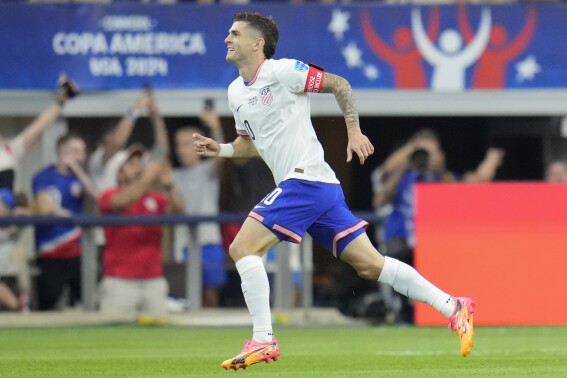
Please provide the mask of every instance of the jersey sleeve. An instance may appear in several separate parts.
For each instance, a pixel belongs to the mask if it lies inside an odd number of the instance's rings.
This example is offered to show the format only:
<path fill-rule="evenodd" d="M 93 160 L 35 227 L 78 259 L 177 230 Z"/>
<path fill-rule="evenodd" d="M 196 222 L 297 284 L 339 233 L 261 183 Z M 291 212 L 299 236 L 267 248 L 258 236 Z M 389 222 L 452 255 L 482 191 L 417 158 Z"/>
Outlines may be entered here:
<path fill-rule="evenodd" d="M 14 138 L 14 139 L 7 143 L 8 147 L 10 151 L 14 157 L 15 160 L 18 160 L 24 155 L 25 151 L 24 138 L 23 133 L 18 135 Z"/>
<path fill-rule="evenodd" d="M 115 188 L 111 188 L 103 192 L 99 199 L 99 210 L 101 214 L 110 213 L 111 213 L 111 205 L 110 207 L 111 200 L 118 192 L 119 191 Z"/>
<path fill-rule="evenodd" d="M 312 64 L 306 64 L 299 60 L 281 59 L 274 66 L 274 71 L 276 76 L 281 83 L 293 93 L 308 92 L 319 93 L 321 92 L 325 76 L 325 72 L 322 68 Z"/>
<path fill-rule="evenodd" d="M 247 136 L 249 135 L 243 123 L 239 118 L 238 113 L 238 108 L 240 105 L 232 102 L 232 98 L 236 96 L 234 93 L 235 91 L 234 87 L 235 85 L 235 81 L 229 85 L 228 91 L 229 107 L 233 115 L 235 122 L 235 128 L 238 136 Z"/>
<path fill-rule="evenodd" d="M 33 178 L 32 183 L 32 190 L 34 194 L 35 195 L 39 194 L 38 193 L 48 189 L 53 185 L 47 174 L 47 170 L 44 170 L 40 172 Z"/>
<path fill-rule="evenodd" d="M 235 128 L 238 136 L 249 136 L 249 134 L 245 126 L 244 122 L 241 121 L 238 116 L 237 113 L 233 113 L 235 121 Z"/>
<path fill-rule="evenodd" d="M 168 197 L 161 193 L 157 192 L 156 192 L 154 196 L 158 204 L 159 214 L 166 214 L 167 212 L 167 208 L 170 202 Z"/>

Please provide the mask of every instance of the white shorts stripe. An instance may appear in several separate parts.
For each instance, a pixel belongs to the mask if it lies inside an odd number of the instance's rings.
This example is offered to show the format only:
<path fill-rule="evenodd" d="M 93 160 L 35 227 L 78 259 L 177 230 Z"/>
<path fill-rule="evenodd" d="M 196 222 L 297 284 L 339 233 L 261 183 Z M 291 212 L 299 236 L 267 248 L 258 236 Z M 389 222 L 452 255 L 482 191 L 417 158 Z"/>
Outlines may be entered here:
<path fill-rule="evenodd" d="M 337 245 L 338 241 L 342 239 L 352 233 L 355 232 L 360 229 L 369 226 L 367 222 L 363 220 L 362 220 L 353 226 L 340 232 L 340 233 L 336 234 L 333 240 L 333 250 L 332 252 L 335 257 L 337 257 Z"/>
<path fill-rule="evenodd" d="M 292 239 L 297 243 L 301 243 L 302 237 L 290 230 L 280 225 L 276 224 L 273 227 L 273 229 L 283 234 Z"/>

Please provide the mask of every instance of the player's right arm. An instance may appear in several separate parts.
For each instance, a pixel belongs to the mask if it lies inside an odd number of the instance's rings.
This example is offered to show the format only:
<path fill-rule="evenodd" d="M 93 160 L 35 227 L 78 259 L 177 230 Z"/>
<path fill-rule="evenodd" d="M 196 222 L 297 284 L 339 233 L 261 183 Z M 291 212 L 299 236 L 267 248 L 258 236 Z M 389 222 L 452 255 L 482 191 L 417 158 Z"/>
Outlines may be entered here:
<path fill-rule="evenodd" d="M 205 157 L 218 157 L 221 150 L 221 144 L 211 138 L 206 137 L 200 134 L 197 133 L 193 134 L 195 150 L 198 155 Z M 251 158 L 259 156 L 259 154 L 252 141 L 249 136 L 239 136 L 230 144 L 235 152 L 230 158 Z"/>
<path fill-rule="evenodd" d="M 347 162 L 351 162 L 353 152 L 357 154 L 360 160 L 360 164 L 364 164 L 365 160 L 374 153 L 374 147 L 367 137 L 361 132 L 358 114 L 353 98 L 351 86 L 347 80 L 340 76 L 329 73 L 325 73 L 322 88 L 322 93 L 332 93 L 335 97 L 336 101 L 344 115 L 348 136 L 347 155 Z"/>

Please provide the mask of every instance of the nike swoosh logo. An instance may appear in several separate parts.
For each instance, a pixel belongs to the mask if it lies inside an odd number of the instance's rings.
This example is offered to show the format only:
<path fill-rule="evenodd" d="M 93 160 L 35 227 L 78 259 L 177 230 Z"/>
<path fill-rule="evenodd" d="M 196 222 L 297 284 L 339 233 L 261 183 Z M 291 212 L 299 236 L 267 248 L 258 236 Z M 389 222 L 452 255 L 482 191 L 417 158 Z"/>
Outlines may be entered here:
<path fill-rule="evenodd" d="M 236 111 L 238 112 L 239 110 L 243 105 L 242 103 L 241 105 L 237 107 Z"/>
<path fill-rule="evenodd" d="M 258 205 L 254 206 L 254 208 L 264 208 L 266 207 L 261 205 Z"/>

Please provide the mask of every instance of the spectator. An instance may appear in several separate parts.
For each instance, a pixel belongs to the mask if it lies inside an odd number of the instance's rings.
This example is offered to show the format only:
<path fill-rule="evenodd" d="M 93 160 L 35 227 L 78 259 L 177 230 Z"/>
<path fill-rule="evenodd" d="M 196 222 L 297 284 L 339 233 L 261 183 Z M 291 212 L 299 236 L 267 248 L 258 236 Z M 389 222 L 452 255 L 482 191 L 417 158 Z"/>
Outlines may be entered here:
<path fill-rule="evenodd" d="M 162 263 L 161 240 L 164 229 L 159 225 L 130 225 L 117 227 L 105 227 L 106 244 L 103 255 L 103 279 L 101 285 L 101 299 L 100 308 L 102 312 L 129 314 L 140 313 L 157 317 L 165 315 L 167 308 L 168 285 L 162 274 Z M 106 190 L 101 196 L 99 204 L 101 214 L 148 215 L 156 215 L 183 211 L 182 201 L 172 185 L 171 168 L 164 163 L 165 156 L 154 155 L 145 167 L 142 148 L 134 146 L 127 151 L 118 152 L 118 170 L 117 177 L 118 187 Z M 153 189 L 157 185 L 161 186 L 165 193 Z"/>
<path fill-rule="evenodd" d="M 379 238 L 383 244 L 385 255 L 393 257 L 413 266 L 413 250 L 415 245 L 414 224 L 414 188 L 416 183 L 425 182 L 434 183 L 458 181 L 458 177 L 445 168 L 445 156 L 436 134 L 427 128 L 418 132 L 404 145 L 387 158 L 385 162 L 373 173 L 373 186 L 374 192 L 373 205 L 377 212 L 385 217 Z M 475 170 L 463 174 L 463 182 L 472 183 L 479 183 L 492 181 L 505 153 L 501 149 L 489 148 L 485 157 Z M 413 324 L 413 303 L 405 297 L 392 292 L 386 286 L 384 294 L 399 322 Z"/>
<path fill-rule="evenodd" d="M 202 131 L 195 127 L 183 127 L 175 132 L 175 151 L 181 167 L 174 170 L 173 175 L 174 184 L 180 191 L 185 207 L 186 213 L 190 215 L 217 215 L 219 211 L 219 202 L 220 160 L 210 159 L 202 159 L 196 152 L 194 148 L 193 133 Z M 226 284 L 227 276 L 225 265 L 226 255 L 222 243 L 220 228 L 218 223 L 202 223 L 197 226 L 196 243 L 200 248 L 200 252 L 202 256 L 203 272 L 203 307 L 218 307 L 220 303 L 220 290 Z M 201 121 L 209 130 L 214 139 L 224 140 L 220 119 L 213 110 L 205 110 L 201 115 Z M 176 227 L 175 237 L 187 241 L 188 231 L 186 226 Z"/>
<path fill-rule="evenodd" d="M 0 227 L 0 310 L 6 309 L 10 311 L 29 311 L 29 270 L 27 265 L 27 261 L 18 261 L 17 257 L 17 244 L 20 234 L 21 228 L 14 225 Z M 24 203 L 19 203 L 19 198 L 13 195 L 11 190 L 4 188 L 0 188 L 0 217 L 20 215 L 28 215 L 29 213 Z M 7 281 L 2 279 L 7 276 L 16 276 L 17 281 L 16 290 L 12 289 Z"/>
<path fill-rule="evenodd" d="M 55 122 L 62 113 L 63 108 L 68 99 L 77 95 L 78 90 L 74 83 L 69 80 L 64 74 L 59 78 L 59 88 L 56 94 L 56 100 L 43 111 L 40 115 L 36 117 L 32 123 L 27 126 L 12 140 L 5 140 L 0 132 L 0 188 L 14 189 L 14 182 L 18 160 L 27 153 L 33 145 L 39 139 L 46 129 L 55 123 Z"/>
<path fill-rule="evenodd" d="M 16 246 L 17 234 L 20 227 L 13 226 L 4 226 L 0 227 L 0 310 L 6 309 L 12 311 L 18 310 L 19 302 L 16 296 L 10 288 L 2 279 L 2 275 L 9 274 L 13 272 L 11 258 Z M 15 207 L 15 199 L 11 190 L 4 188 L 0 188 L 0 217 L 4 217 L 12 215 L 13 210 Z"/>
<path fill-rule="evenodd" d="M 154 139 L 155 145 L 153 148 L 163 150 L 164 155 L 168 153 L 167 137 L 165 125 L 164 121 L 152 91 L 149 87 L 146 87 L 139 96 L 134 104 L 120 120 L 117 124 L 113 124 L 104 131 L 97 147 L 90 157 L 88 165 L 90 175 L 101 192 L 117 185 L 116 179 L 120 161 L 117 152 L 122 151 L 129 141 L 137 119 L 142 116 L 149 115 L 154 129 Z"/>
<path fill-rule="evenodd" d="M 86 150 L 85 143 L 81 137 L 75 134 L 69 133 L 59 138 L 57 142 L 57 159 L 56 163 L 45 168 L 35 175 L 33 179 L 33 190 L 35 198 L 34 210 L 36 214 L 69 217 L 83 213 L 83 202 L 86 193 L 95 199 L 97 195 L 96 189 L 82 167 L 86 160 Z M 68 286 L 70 290 L 69 304 L 74 306 L 81 298 L 80 281 L 80 257 L 82 250 L 81 244 L 82 230 L 76 225 L 59 223 L 53 224 L 37 225 L 35 231 L 37 256 L 36 262 L 40 272 L 37 283 L 38 304 L 40 310 L 48 310 L 53 309 L 64 290 Z"/>
<path fill-rule="evenodd" d="M 567 165 L 565 162 L 558 160 L 554 160 L 549 163 L 546 167 L 544 181 L 551 183 L 563 183 L 567 182 Z"/>
<path fill-rule="evenodd" d="M 117 174 L 125 148 L 131 136 L 138 118 L 149 115 L 153 129 L 154 139 L 153 151 L 159 155 L 167 155 L 169 151 L 168 138 L 165 123 L 151 87 L 146 86 L 139 95 L 134 104 L 116 124 L 107 125 L 94 152 L 90 156 L 88 164 L 88 170 L 100 193 L 106 190 L 117 186 Z M 103 228 L 95 228 L 95 242 L 98 247 L 98 252 L 101 253 L 105 242 Z"/>

